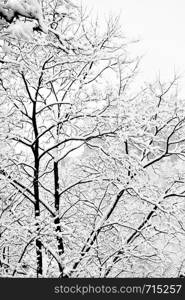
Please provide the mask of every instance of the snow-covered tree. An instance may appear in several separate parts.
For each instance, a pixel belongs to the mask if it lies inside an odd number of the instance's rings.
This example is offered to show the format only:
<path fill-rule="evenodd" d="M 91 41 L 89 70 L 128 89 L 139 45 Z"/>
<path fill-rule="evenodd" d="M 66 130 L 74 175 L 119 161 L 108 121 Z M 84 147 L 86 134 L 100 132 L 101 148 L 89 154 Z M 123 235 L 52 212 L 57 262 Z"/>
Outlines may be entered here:
<path fill-rule="evenodd" d="M 178 95 L 177 88 L 178 78 L 174 78 L 170 83 L 155 82 L 135 92 L 132 84 L 138 69 L 139 58 L 131 59 L 128 53 L 128 40 L 122 35 L 117 19 L 110 18 L 105 29 L 101 31 L 97 21 L 90 21 L 78 5 L 69 1 L 50 1 L 12 0 L 0 1 L 0 63 L 1 67 L 0 88 L 0 120 L 1 124 L 0 139 L 0 197 L 1 201 L 0 214 L 0 276 L 49 277 L 149 277 L 178 276 L 183 273 L 184 263 L 183 249 L 185 241 L 184 230 L 184 161 L 184 106 Z"/>

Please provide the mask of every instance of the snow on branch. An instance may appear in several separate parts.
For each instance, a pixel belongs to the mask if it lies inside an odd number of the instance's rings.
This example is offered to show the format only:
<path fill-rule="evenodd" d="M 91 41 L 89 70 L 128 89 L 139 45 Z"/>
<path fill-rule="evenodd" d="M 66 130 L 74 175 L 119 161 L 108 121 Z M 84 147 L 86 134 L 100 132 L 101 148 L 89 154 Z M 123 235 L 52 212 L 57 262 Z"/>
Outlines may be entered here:
<path fill-rule="evenodd" d="M 47 33 L 47 27 L 44 23 L 42 9 L 41 5 L 39 1 L 40 0 L 11 0 L 3 1 L 1 0 L 0 9 L 0 16 L 10 23 L 12 23 L 14 19 L 19 17 L 20 16 L 38 21 L 38 24 L 40 28 L 43 32 Z"/>
<path fill-rule="evenodd" d="M 58 31 L 52 28 L 51 24 L 47 24 L 47 20 L 44 20 L 44 15 L 42 5 L 40 0 L 0 0 L 0 27 L 2 24 L 2 28 L 6 28 L 3 35 L 7 36 L 6 35 L 27 41 L 32 40 L 34 31 L 39 31 L 46 34 L 50 32 L 58 38 L 63 45 L 63 42 L 66 48 L 67 46 L 66 41 L 66 37 L 62 34 L 60 30 Z M 72 2 L 68 0 L 61 0 L 55 11 L 60 15 L 69 15 L 64 11 L 69 11 L 70 8 L 77 9 L 78 7 Z"/>

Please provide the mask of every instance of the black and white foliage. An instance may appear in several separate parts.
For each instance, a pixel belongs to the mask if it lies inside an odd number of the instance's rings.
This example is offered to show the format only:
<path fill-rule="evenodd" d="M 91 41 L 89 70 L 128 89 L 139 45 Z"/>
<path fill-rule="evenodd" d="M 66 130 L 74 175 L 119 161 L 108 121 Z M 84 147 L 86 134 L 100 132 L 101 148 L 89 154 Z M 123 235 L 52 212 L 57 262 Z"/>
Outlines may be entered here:
<path fill-rule="evenodd" d="M 104 31 L 100 29 L 99 22 L 90 20 L 77 2 L 57 0 L 45 0 L 41 2 L 36 0 L 0 0 L 0 7 L 0 255 L 0 277 L 176 277 L 185 272 L 185 223 L 184 219 L 185 203 L 185 163 L 185 120 L 184 102 L 178 96 L 178 77 L 174 76 L 171 82 L 163 82 L 159 80 L 142 88 L 138 93 L 134 91 L 133 84 L 138 70 L 139 58 L 130 58 L 128 51 L 128 42 L 120 30 L 117 19 L 110 18 Z"/>

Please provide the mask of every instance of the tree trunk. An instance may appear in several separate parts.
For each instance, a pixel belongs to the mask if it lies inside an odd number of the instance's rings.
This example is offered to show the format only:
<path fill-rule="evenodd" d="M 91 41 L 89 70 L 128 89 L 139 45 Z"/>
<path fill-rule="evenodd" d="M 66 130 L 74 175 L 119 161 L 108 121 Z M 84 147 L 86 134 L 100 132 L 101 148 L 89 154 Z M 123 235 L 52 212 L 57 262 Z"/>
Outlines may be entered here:
<path fill-rule="evenodd" d="M 42 252 L 42 244 L 40 238 L 40 225 L 38 221 L 37 223 L 37 220 L 40 216 L 40 210 L 39 191 L 39 145 L 38 132 L 36 116 L 36 101 L 34 101 L 33 104 L 33 111 L 32 120 L 35 138 L 35 143 L 33 148 L 34 160 L 35 160 L 34 167 L 34 176 L 33 185 L 34 189 L 35 205 L 35 209 L 36 229 L 37 233 L 36 242 L 36 248 L 37 266 L 37 277 L 38 277 L 42 276 L 43 272 Z"/>
<path fill-rule="evenodd" d="M 63 253 L 64 253 L 64 249 L 63 240 L 61 236 L 61 230 L 59 214 L 60 202 L 59 185 L 59 177 L 58 166 L 58 162 L 54 162 L 54 181 L 55 195 L 54 193 L 55 201 L 55 209 L 56 215 L 54 220 L 56 233 L 57 238 L 57 242 L 58 254 L 60 258 Z M 62 278 L 63 274 L 63 268 L 60 261 L 59 265 L 60 275 Z"/>

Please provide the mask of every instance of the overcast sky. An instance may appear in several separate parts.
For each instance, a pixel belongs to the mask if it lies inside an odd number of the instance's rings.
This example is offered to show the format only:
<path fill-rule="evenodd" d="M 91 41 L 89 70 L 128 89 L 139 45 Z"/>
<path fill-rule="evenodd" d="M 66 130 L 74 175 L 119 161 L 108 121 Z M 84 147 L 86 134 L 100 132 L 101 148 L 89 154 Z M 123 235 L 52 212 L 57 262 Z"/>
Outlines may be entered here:
<path fill-rule="evenodd" d="M 138 53 L 144 53 L 145 56 L 141 66 L 143 80 L 146 81 L 151 80 L 156 77 L 159 72 L 162 78 L 168 79 L 172 77 L 175 71 L 185 75 L 185 0 L 106 0 L 84 0 L 84 3 L 89 7 L 93 7 L 95 12 L 97 11 L 102 17 L 108 15 L 110 11 L 118 14 L 121 10 L 121 23 L 127 35 L 134 38 L 140 38 L 141 42 L 137 49 Z"/>

